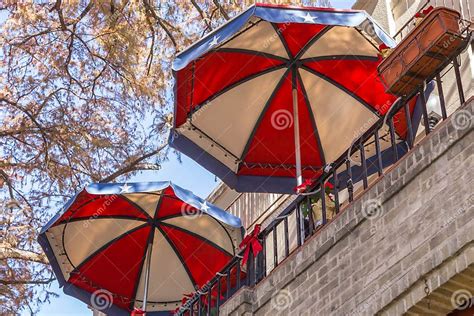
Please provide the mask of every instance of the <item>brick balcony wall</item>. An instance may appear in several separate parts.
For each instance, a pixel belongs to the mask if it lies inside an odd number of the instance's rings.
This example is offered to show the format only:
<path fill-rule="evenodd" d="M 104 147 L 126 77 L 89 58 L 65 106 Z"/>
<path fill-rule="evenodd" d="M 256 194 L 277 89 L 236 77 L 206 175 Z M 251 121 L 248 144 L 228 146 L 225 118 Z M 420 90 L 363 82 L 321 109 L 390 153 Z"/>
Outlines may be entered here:
<path fill-rule="evenodd" d="M 377 314 L 398 315 L 403 313 L 426 296 L 426 288 L 431 292 L 468 267 L 473 271 L 474 259 L 474 171 L 473 151 L 474 101 L 472 97 L 466 105 L 441 124 L 358 198 L 326 226 L 275 268 L 268 276 L 253 288 L 244 288 L 239 291 L 222 306 L 220 315 L 370 315 Z M 366 215 L 367 205 L 378 205 L 371 217 Z"/>

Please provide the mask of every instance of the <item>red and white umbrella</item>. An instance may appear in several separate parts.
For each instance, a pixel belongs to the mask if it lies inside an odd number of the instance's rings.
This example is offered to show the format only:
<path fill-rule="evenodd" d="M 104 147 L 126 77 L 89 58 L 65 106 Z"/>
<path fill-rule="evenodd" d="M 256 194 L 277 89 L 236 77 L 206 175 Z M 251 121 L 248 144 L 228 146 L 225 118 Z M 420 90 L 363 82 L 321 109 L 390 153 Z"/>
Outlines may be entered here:
<path fill-rule="evenodd" d="M 82 300 L 93 307 L 111 315 L 128 315 L 137 307 L 152 315 L 159 315 L 160 311 L 166 315 L 180 305 L 183 295 L 190 293 L 201 287 L 226 265 L 235 254 L 242 239 L 243 230 L 239 219 L 197 197 L 190 192 L 168 182 L 155 182 L 151 183 L 105 184 L 90 185 L 73 198 L 42 230 L 39 240 L 49 259 L 60 284 L 66 293 Z"/>
<path fill-rule="evenodd" d="M 376 123 L 389 109 L 396 98 L 386 93 L 377 73 L 380 56 L 379 45 L 394 46 L 395 42 L 363 11 L 256 4 L 222 27 L 179 54 L 173 66 L 176 80 L 175 95 L 176 99 L 174 130 L 170 144 L 194 159 L 218 176 L 231 187 L 239 191 L 289 192 L 305 178 L 314 178 L 320 175 L 324 166 L 337 160 L 349 147 L 351 143 Z"/>

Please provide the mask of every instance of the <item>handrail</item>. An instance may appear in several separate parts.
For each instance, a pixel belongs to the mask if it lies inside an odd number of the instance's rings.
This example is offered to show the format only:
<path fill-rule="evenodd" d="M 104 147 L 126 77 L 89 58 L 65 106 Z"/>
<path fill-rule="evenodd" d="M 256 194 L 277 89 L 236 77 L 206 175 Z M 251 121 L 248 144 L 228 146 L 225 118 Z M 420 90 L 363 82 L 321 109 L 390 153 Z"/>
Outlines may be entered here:
<path fill-rule="evenodd" d="M 405 22 L 393 36 L 394 39 L 397 40 L 401 41 L 404 37 L 403 33 L 410 25 L 414 26 L 415 22 L 414 23 L 415 17 L 416 16 L 412 16 Z M 438 5 L 437 0 L 426 0 L 426 1 L 418 10 L 418 12 L 420 12 L 428 7 L 428 5 L 432 5 L 436 7 L 441 5 Z M 472 19 L 473 18 L 470 14 L 470 9 L 471 8 L 467 7 L 467 12 L 469 16 L 468 18 Z M 470 21 L 462 17 L 461 22 L 465 23 Z M 450 8 L 449 4 L 444 1 L 443 2 L 443 6 L 448 6 L 446 7 Z M 458 0 L 462 8 L 462 6 L 461 1 L 464 1 L 462 0 Z M 407 30 L 409 31 L 404 35 L 406 36 L 411 30 Z M 454 6 L 454 2 L 452 2 L 452 6 Z M 462 16 L 464 16 L 463 12 L 461 12 Z M 467 6 L 470 3 L 466 3 Z"/>
<path fill-rule="evenodd" d="M 398 36 L 402 34 L 405 29 L 412 23 L 414 23 L 414 18 L 416 17 L 412 16 L 414 17 L 409 18 L 406 23 L 402 25 L 398 31 L 393 35 L 393 38 L 396 40 Z M 419 11 L 423 10 L 430 4 L 431 0 L 426 0 L 425 4 L 419 9 Z"/>

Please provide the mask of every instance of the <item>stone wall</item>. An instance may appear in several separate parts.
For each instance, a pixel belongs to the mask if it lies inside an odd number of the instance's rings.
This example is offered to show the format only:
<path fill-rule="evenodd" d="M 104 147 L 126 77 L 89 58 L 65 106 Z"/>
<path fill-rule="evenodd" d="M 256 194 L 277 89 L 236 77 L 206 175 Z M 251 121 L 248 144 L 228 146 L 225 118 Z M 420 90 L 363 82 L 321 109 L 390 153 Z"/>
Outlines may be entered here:
<path fill-rule="evenodd" d="M 280 264 L 263 280 L 253 288 L 243 288 L 222 306 L 221 315 L 366 315 L 380 314 L 397 315 L 403 313 L 462 271 L 474 271 L 474 182 L 473 133 L 474 101 L 472 97 L 466 105 L 441 124 L 409 153 L 326 226 Z M 437 304 L 432 304 L 434 312 Z"/>

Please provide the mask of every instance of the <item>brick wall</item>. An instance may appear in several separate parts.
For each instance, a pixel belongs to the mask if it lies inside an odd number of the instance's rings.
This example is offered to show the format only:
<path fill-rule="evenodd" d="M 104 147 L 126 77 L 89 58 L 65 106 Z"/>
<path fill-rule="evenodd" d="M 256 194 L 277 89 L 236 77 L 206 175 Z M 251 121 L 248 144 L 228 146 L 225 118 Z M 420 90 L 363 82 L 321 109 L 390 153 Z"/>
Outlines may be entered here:
<path fill-rule="evenodd" d="M 472 98 L 466 105 L 438 127 L 406 156 L 329 224 L 286 259 L 253 289 L 243 288 L 222 306 L 221 315 L 369 315 L 378 313 L 393 315 L 401 314 L 469 266 L 474 272 L 474 190 L 473 132 L 474 102 Z"/>

